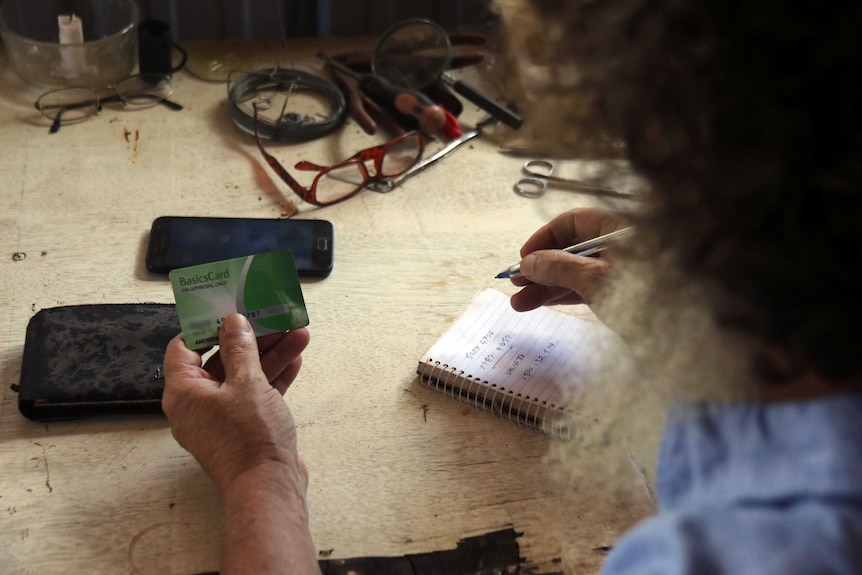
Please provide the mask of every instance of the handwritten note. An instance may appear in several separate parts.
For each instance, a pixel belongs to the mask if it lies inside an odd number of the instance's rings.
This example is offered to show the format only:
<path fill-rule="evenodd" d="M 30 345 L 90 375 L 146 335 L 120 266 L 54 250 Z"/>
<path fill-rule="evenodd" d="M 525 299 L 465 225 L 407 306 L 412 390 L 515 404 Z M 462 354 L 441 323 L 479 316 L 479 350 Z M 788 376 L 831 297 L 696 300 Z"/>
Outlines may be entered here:
<path fill-rule="evenodd" d="M 511 308 L 508 296 L 490 287 L 477 293 L 468 307 L 423 357 L 418 370 L 420 375 L 443 382 L 450 392 L 455 385 L 464 397 L 458 398 L 479 404 L 479 398 L 496 400 L 500 394 L 518 402 L 517 409 L 534 405 L 557 410 L 564 410 L 573 390 L 579 385 L 594 381 L 600 377 L 601 365 L 609 350 L 619 352 L 623 346 L 617 337 L 600 323 L 583 320 L 551 308 L 542 308 L 528 312 L 516 312 Z"/>

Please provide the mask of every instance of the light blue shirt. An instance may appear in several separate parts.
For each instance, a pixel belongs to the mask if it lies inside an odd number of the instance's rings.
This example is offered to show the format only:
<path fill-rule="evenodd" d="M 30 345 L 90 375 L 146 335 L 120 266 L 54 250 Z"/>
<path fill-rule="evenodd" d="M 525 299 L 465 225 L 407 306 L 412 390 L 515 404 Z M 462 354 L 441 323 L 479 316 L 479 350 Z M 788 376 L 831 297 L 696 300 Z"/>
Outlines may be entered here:
<path fill-rule="evenodd" d="M 707 405 L 682 403 L 671 410 L 659 453 L 656 487 L 660 511 L 639 524 L 615 545 L 603 565 L 602 575 L 643 574 L 675 575 L 750 574 L 862 574 L 862 395 L 854 394 L 813 401 L 764 404 Z"/>

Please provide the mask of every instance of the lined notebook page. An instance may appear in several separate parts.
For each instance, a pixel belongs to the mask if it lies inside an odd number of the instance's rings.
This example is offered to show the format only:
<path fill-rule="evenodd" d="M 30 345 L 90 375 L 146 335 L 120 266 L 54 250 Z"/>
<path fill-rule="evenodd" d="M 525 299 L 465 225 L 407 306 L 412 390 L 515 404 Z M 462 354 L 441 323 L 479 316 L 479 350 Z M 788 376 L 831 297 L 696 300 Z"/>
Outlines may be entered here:
<path fill-rule="evenodd" d="M 491 288 L 485 288 L 477 294 L 464 312 L 422 358 L 418 370 L 425 383 L 457 399 L 521 423 L 537 427 L 547 427 L 545 420 L 551 415 L 557 416 L 565 412 L 573 388 L 596 379 L 608 345 L 618 348 L 621 344 L 615 335 L 603 325 L 581 319 L 550 308 L 542 308 L 528 312 L 517 312 L 511 309 L 508 296 Z"/>

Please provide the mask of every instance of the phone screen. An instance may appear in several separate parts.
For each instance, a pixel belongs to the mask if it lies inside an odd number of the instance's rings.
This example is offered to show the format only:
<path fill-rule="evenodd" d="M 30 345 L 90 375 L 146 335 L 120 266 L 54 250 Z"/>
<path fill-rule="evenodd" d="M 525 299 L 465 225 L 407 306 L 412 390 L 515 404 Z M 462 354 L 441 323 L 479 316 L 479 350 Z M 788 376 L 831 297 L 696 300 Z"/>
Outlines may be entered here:
<path fill-rule="evenodd" d="M 327 276 L 332 269 L 333 253 L 333 228 L 330 222 L 323 220 L 300 220 L 164 216 L 156 219 L 151 228 L 146 257 L 146 266 L 151 272 L 166 273 L 173 269 L 237 257 L 285 249 L 292 249 L 299 274 L 303 276 Z"/>

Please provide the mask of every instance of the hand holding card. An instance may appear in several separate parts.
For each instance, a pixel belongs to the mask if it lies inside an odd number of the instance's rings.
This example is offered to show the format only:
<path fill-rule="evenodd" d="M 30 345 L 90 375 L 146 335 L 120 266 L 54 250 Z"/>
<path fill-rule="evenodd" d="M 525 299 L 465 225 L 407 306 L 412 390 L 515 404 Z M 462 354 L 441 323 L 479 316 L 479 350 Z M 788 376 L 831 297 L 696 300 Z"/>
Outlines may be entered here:
<path fill-rule="evenodd" d="M 257 336 L 280 332 L 308 325 L 309 321 L 292 252 L 288 250 L 278 251 L 236 258 L 173 270 L 169 275 L 176 301 L 176 307 L 186 345 L 190 349 L 202 349 L 218 344 L 219 325 L 230 313 L 240 313 L 248 319 Z"/>

